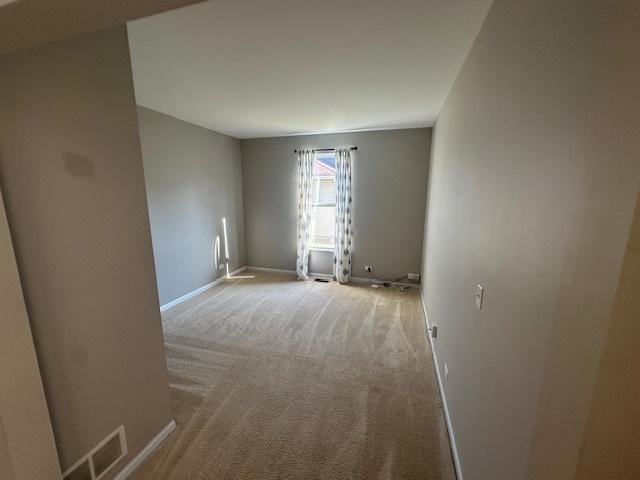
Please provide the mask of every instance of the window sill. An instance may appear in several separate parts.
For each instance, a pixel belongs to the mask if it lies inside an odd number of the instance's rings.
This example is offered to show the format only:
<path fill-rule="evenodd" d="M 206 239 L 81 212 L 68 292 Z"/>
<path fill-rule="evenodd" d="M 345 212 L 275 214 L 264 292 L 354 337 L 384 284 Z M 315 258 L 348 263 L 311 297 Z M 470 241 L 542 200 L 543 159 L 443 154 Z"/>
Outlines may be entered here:
<path fill-rule="evenodd" d="M 334 249 L 332 248 L 311 247 L 310 247 L 310 251 L 325 252 L 334 253 Z"/>

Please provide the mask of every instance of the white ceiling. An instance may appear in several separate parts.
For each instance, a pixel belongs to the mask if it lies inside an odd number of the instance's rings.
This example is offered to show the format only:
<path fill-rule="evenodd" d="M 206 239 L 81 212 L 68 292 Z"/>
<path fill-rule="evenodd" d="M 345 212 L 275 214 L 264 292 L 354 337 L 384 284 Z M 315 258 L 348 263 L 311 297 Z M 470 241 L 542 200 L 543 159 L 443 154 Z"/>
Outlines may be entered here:
<path fill-rule="evenodd" d="M 138 104 L 238 138 L 248 138 L 359 130 L 403 128 L 432 125 L 460 67 L 487 13 L 492 0 L 213 0 L 131 22 L 128 24 L 136 95 Z"/>

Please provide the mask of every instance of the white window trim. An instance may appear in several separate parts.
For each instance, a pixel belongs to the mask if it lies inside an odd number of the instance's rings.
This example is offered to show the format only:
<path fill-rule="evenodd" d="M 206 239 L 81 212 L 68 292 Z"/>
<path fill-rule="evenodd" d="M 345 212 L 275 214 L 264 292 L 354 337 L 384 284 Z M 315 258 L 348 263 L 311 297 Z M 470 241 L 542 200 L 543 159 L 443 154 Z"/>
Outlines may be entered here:
<path fill-rule="evenodd" d="M 333 202 L 320 202 L 314 203 L 313 199 L 311 205 L 312 211 L 316 207 L 337 207 L 337 199 Z M 335 247 L 324 247 L 310 246 L 309 251 L 321 252 L 334 253 Z M 328 179 L 336 181 L 336 175 L 313 175 L 313 180 L 317 179 L 321 181 L 324 179 Z M 314 162 L 318 161 L 318 156 L 317 154 L 315 159 L 314 157 Z M 332 155 L 328 154 L 326 156 L 330 157 Z M 333 239 L 335 245 L 335 235 Z"/>

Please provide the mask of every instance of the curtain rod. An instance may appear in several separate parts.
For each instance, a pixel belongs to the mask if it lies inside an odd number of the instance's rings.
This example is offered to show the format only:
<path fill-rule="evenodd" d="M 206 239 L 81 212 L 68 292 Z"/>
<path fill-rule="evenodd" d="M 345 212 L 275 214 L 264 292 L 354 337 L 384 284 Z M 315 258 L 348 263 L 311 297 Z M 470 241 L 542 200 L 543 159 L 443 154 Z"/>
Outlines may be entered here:
<path fill-rule="evenodd" d="M 319 149 L 312 149 L 313 152 L 329 152 L 336 151 L 336 148 L 323 148 Z M 358 150 L 358 148 L 357 146 L 353 146 L 349 148 L 351 151 Z M 298 153 L 298 149 L 294 149 L 294 153 Z"/>

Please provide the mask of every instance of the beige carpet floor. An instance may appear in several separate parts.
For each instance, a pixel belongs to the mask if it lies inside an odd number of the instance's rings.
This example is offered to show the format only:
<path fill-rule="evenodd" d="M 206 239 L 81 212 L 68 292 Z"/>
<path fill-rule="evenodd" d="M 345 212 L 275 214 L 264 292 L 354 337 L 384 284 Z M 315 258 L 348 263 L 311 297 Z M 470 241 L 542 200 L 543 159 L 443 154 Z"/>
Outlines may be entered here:
<path fill-rule="evenodd" d="M 181 479 L 412 479 L 455 480 L 449 443 L 418 292 L 414 289 L 404 293 L 391 289 L 296 281 L 294 275 L 246 271 L 239 275 L 253 278 L 234 278 L 162 314 L 171 384 L 172 408 L 179 428 L 132 477 L 136 480 Z"/>

